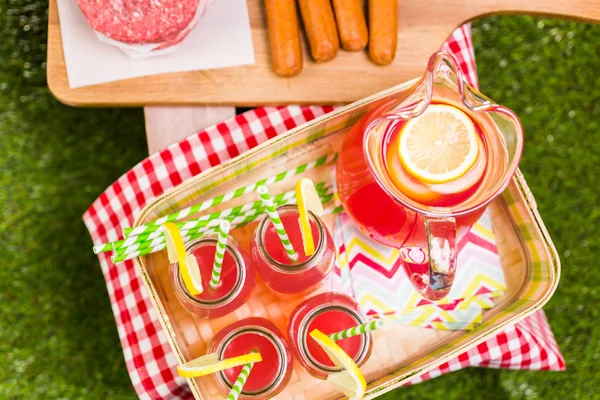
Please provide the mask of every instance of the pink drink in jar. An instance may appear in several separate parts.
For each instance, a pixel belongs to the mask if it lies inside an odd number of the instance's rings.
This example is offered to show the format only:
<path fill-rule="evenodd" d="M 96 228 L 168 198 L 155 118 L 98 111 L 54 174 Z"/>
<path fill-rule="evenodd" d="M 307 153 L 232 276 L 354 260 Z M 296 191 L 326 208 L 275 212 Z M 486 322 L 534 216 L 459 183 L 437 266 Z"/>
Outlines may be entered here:
<path fill-rule="evenodd" d="M 284 248 L 270 219 L 266 217 L 256 228 L 250 247 L 252 258 L 259 274 L 268 287 L 279 294 L 299 296 L 313 291 L 319 288 L 321 282 L 331 273 L 335 260 L 335 250 L 332 238 L 327 228 L 320 218 L 309 212 L 309 218 L 315 246 L 315 253 L 309 257 L 304 253 L 303 244 L 298 220 L 299 216 L 297 205 L 285 205 L 277 209 L 282 223 L 299 258 L 295 261 L 290 260 Z"/>
<path fill-rule="evenodd" d="M 243 355 L 256 351 L 261 354 L 262 361 L 255 363 L 250 373 L 239 398 L 244 399 L 261 399 L 274 397 L 284 390 L 290 380 L 293 368 L 292 355 L 284 337 L 277 327 L 269 320 L 257 317 L 252 317 L 234 323 L 219 331 L 211 341 L 208 347 L 208 353 L 216 353 L 220 360 Z M 243 366 L 239 366 L 224 370 L 213 375 L 221 392 L 225 395 L 229 393 Z"/>
<path fill-rule="evenodd" d="M 288 321 L 288 336 L 294 355 L 303 367 L 313 376 L 320 379 L 326 379 L 329 374 L 340 371 L 325 352 L 309 335 L 312 330 L 317 329 L 325 334 L 329 335 L 367 322 L 366 317 L 361 313 L 358 305 L 354 299 L 342 293 L 326 292 L 307 299 L 292 312 Z M 339 340 L 337 344 L 360 366 L 366 362 L 372 352 L 372 338 L 371 333 Z"/>
<path fill-rule="evenodd" d="M 216 237 L 205 237 L 187 244 L 186 251 L 196 257 L 202 278 L 203 292 L 195 296 L 191 295 L 186 289 L 180 274 L 178 262 L 171 264 L 169 268 L 169 276 L 177 298 L 183 307 L 191 314 L 197 317 L 210 319 L 221 317 L 236 310 L 247 301 L 255 285 L 255 273 L 252 261 L 248 255 L 239 245 L 235 239 L 229 237 L 223 260 L 220 283 L 218 289 L 212 289 L 209 284 L 211 277 L 217 242 Z"/>

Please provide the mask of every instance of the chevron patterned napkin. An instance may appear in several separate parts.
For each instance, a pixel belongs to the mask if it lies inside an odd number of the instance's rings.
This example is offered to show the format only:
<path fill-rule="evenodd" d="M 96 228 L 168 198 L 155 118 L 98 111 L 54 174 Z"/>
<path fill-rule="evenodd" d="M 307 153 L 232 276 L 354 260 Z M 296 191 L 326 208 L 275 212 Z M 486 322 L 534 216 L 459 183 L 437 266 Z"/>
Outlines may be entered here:
<path fill-rule="evenodd" d="M 448 296 L 439 302 L 431 302 L 422 298 L 413 288 L 401 265 L 399 249 L 386 246 L 374 241 L 361 233 L 348 216 L 343 213 L 337 216 L 333 235 L 338 254 L 335 276 L 330 283 L 330 289 L 342 291 L 356 298 L 364 311 L 375 318 L 386 318 L 406 325 L 447 330 L 471 329 L 481 322 L 482 310 L 493 307 L 495 297 L 502 295 L 507 286 L 495 243 L 489 212 L 487 210 L 466 236 L 458 242 L 458 266 L 454 284 Z M 410 254 L 402 254 L 416 259 L 426 256 L 412 250 Z"/>

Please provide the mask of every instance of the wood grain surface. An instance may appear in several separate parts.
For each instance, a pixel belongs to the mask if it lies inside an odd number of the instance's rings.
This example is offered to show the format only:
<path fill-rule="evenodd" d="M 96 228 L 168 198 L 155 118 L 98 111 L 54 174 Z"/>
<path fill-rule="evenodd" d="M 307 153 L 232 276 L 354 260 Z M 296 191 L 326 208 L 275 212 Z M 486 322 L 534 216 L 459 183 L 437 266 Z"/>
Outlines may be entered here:
<path fill-rule="evenodd" d="M 56 0 L 51 0 L 49 14 L 48 53 L 48 84 L 53 94 L 62 102 L 70 105 L 89 106 L 193 105 L 223 105 L 254 106 L 270 104 L 337 104 L 351 102 L 421 75 L 429 55 L 438 49 L 454 28 L 465 22 L 481 16 L 508 13 L 545 15 L 570 18 L 586 21 L 600 21 L 600 2 L 596 0 L 413 0 L 399 0 L 398 41 L 396 58 L 390 66 L 380 67 L 369 61 L 366 51 L 356 52 L 341 51 L 333 61 L 315 64 L 308 55 L 306 42 L 303 43 L 304 69 L 297 77 L 283 78 L 276 75 L 271 67 L 264 11 L 260 0 L 248 0 L 248 4 L 256 61 L 254 65 L 223 69 L 163 74 L 73 89 L 69 88 L 65 66 Z"/>

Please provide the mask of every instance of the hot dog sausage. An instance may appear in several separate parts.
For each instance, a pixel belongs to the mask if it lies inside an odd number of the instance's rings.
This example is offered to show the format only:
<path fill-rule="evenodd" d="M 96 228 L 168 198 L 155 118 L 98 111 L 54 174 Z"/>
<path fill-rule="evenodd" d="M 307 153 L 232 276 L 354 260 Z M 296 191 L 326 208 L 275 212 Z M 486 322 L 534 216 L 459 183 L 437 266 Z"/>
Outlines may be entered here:
<path fill-rule="evenodd" d="M 368 42 L 368 32 L 363 8 L 361 0 L 333 0 L 333 4 L 342 48 L 349 51 L 358 51 L 364 49 Z"/>
<path fill-rule="evenodd" d="M 299 0 L 300 9 L 305 29 L 309 42 L 313 58 L 318 62 L 322 62 L 330 60 L 336 56 L 339 48 L 339 38 L 333 12 L 331 5 L 330 0 Z"/>
<path fill-rule="evenodd" d="M 266 10 L 272 61 L 274 70 L 278 75 L 288 77 L 294 76 L 301 72 L 303 66 L 300 39 L 299 23 L 298 18 L 295 0 L 265 0 L 265 6 Z"/>
<path fill-rule="evenodd" d="M 397 0 L 369 0 L 369 27 L 370 31 L 369 48 L 369 54 L 372 61 L 380 65 L 386 65 L 392 62 L 395 56 L 397 40 Z"/>

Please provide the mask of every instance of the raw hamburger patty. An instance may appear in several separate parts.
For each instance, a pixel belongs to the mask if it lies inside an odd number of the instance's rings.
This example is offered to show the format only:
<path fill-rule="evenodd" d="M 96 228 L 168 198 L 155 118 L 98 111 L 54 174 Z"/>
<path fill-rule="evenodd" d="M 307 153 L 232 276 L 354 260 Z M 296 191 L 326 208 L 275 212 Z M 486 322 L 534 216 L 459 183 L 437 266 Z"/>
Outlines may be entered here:
<path fill-rule="evenodd" d="M 180 32 L 188 27 L 194 18 L 200 0 L 78 0 L 79 5 L 89 24 L 94 30 L 114 40 L 131 44 L 146 43 L 161 43 L 177 39 Z"/>

